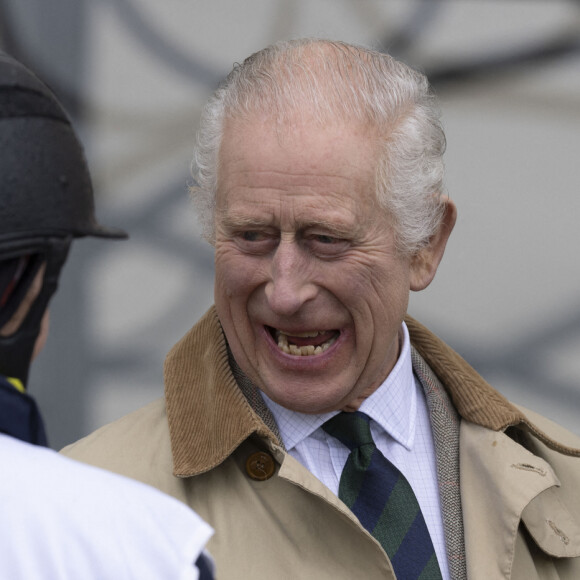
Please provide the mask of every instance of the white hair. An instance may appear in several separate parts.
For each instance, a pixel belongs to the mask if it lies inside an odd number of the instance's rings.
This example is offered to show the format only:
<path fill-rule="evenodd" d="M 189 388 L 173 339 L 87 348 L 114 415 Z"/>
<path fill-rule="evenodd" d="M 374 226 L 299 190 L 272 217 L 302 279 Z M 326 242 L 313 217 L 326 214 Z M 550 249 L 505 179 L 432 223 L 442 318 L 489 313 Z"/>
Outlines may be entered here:
<path fill-rule="evenodd" d="M 446 144 L 437 104 L 425 76 L 386 54 L 346 43 L 315 39 L 300 39 L 277 43 L 250 56 L 241 64 L 237 64 L 207 103 L 202 114 L 192 172 L 197 183 L 191 190 L 205 238 L 214 243 L 214 218 L 219 152 L 226 119 L 249 119 L 257 114 L 270 116 L 278 125 L 303 115 L 321 124 L 332 122 L 356 122 L 364 124 L 377 136 L 380 148 L 376 173 L 376 193 L 379 203 L 390 215 L 394 222 L 397 247 L 401 253 L 413 254 L 426 245 L 440 226 L 444 208 L 441 202 L 444 168 L 442 158 Z"/>

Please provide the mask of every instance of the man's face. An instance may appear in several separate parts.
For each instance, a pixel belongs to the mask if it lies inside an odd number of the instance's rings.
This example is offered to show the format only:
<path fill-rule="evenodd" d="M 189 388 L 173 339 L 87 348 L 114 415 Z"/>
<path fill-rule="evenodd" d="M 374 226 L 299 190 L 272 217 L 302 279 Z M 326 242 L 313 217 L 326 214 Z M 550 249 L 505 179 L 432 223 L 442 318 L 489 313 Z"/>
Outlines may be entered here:
<path fill-rule="evenodd" d="M 220 155 L 216 216 L 216 270 L 215 299 L 217 311 L 236 361 L 249 378 L 273 400 L 287 408 L 310 414 L 345 408 L 354 409 L 381 384 L 396 362 L 399 349 L 399 329 L 408 304 L 411 261 L 396 251 L 392 221 L 378 205 L 375 196 L 376 143 L 373 136 L 357 125 L 321 127 L 300 123 L 281 130 L 256 118 L 253 122 L 229 122 L 226 129 Z"/>

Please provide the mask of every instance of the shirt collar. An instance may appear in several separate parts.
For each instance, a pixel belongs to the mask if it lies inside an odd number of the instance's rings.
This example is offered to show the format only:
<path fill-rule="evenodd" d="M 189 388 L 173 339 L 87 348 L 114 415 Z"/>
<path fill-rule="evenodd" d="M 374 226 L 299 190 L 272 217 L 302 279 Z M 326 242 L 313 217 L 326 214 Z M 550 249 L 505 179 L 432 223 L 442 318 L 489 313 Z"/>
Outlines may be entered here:
<path fill-rule="evenodd" d="M 417 408 L 417 395 L 412 366 L 409 334 L 406 325 L 402 323 L 400 334 L 401 350 L 397 362 L 381 386 L 364 401 L 359 410 L 367 414 L 375 421 L 392 437 L 401 444 L 410 449 L 414 442 Z M 270 399 L 265 393 L 261 392 L 262 398 L 276 420 L 285 447 L 289 451 L 309 436 L 333 416 L 337 414 L 337 411 L 321 414 L 305 414 L 290 410 L 279 405 Z"/>
<path fill-rule="evenodd" d="M 369 416 L 375 421 L 396 441 L 410 450 L 414 444 L 417 413 L 417 385 L 414 378 L 412 363 L 409 333 L 405 323 L 402 323 L 400 335 L 402 345 L 400 354 L 396 364 L 381 386 L 366 399 L 362 403 L 359 410 Z"/>

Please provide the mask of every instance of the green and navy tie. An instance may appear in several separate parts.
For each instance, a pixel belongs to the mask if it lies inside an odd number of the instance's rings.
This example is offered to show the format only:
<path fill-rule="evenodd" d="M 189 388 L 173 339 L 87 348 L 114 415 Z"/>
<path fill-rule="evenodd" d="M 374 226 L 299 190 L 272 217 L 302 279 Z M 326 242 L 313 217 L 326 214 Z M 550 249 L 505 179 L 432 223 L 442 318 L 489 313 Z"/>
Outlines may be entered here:
<path fill-rule="evenodd" d="M 325 423 L 322 427 L 327 433 L 336 438 L 351 450 L 341 476 L 339 487 L 339 497 L 358 518 L 360 522 L 382 545 L 390 559 L 398 580 L 441 580 L 441 574 L 432 542 L 417 500 L 406 478 L 377 448 L 372 438 L 368 416 L 360 412 L 342 412 Z"/>

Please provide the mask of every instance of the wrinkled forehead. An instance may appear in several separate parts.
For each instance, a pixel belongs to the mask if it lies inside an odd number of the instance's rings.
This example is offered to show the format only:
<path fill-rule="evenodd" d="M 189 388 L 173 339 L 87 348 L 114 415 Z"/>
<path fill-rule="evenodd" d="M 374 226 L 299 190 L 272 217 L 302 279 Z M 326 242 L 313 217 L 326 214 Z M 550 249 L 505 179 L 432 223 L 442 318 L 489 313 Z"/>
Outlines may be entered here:
<path fill-rule="evenodd" d="M 282 122 L 268 115 L 258 114 L 253 116 L 237 119 L 230 118 L 226 121 L 219 154 L 218 175 L 218 184 L 231 170 L 249 171 L 286 171 L 304 175 L 338 173 L 351 174 L 355 172 L 374 175 L 380 144 L 380 138 L 374 129 L 363 123 L 337 121 L 323 125 L 318 124 L 311 119 L 301 116 Z"/>
<path fill-rule="evenodd" d="M 376 148 L 366 129 L 358 125 L 337 124 L 320 128 L 307 123 L 295 123 L 290 126 L 280 127 L 270 120 L 262 118 L 249 122 L 231 122 L 225 131 L 219 162 L 216 206 L 219 214 L 224 211 L 238 215 L 243 208 L 243 220 L 258 216 L 263 209 L 265 213 L 284 214 L 290 212 L 293 220 L 300 222 L 311 220 L 321 222 L 337 208 L 344 214 L 357 215 L 356 206 L 360 204 L 371 204 L 376 198 Z"/>

